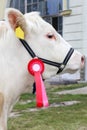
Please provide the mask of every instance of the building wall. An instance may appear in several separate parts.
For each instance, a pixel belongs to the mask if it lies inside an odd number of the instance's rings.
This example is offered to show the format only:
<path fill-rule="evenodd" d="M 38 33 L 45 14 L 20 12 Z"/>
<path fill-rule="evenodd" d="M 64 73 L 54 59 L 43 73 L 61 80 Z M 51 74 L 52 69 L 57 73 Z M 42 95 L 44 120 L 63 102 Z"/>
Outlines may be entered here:
<path fill-rule="evenodd" d="M 72 11 L 71 15 L 69 16 L 64 16 L 63 19 L 63 35 L 64 39 L 68 41 L 75 49 L 77 49 L 82 52 L 82 12 L 83 4 L 83 0 L 78 0 L 72 1 L 74 0 L 69 0 L 69 9 L 73 10 Z"/>
<path fill-rule="evenodd" d="M 1 2 L 0 7 L 0 20 L 4 18 L 4 13 L 6 6 L 6 4 L 7 0 L 0 0 L 0 4 Z"/>
<path fill-rule="evenodd" d="M 82 34 L 83 38 L 83 44 L 82 42 L 83 46 L 83 52 L 86 58 L 85 69 L 85 80 L 87 80 L 87 0 L 84 0 L 83 4 L 83 8 L 82 12 L 83 12 L 82 22 L 82 26 L 83 36 Z"/>
<path fill-rule="evenodd" d="M 65 40 L 69 42 L 72 46 L 83 54 L 84 54 L 87 60 L 87 42 L 86 44 L 87 40 L 87 0 L 69 0 L 69 9 L 73 10 L 72 11 L 71 15 L 67 16 L 63 16 L 63 36 Z M 87 79 L 87 62 L 86 60 L 84 73 L 81 73 L 85 75 L 83 76 L 86 81 Z"/>
<path fill-rule="evenodd" d="M 87 0 L 84 0 L 83 4 L 83 8 L 82 13 L 83 11 L 82 23 L 84 24 L 82 24 L 83 38 L 83 51 L 87 58 Z"/>

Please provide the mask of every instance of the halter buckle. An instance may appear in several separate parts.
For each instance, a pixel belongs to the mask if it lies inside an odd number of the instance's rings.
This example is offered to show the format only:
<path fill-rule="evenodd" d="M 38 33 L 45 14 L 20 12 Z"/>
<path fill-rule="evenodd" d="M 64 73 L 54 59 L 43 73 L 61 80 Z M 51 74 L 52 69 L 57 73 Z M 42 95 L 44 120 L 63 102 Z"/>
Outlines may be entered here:
<path fill-rule="evenodd" d="M 64 64 L 61 64 L 60 69 L 62 69 L 66 66 Z"/>

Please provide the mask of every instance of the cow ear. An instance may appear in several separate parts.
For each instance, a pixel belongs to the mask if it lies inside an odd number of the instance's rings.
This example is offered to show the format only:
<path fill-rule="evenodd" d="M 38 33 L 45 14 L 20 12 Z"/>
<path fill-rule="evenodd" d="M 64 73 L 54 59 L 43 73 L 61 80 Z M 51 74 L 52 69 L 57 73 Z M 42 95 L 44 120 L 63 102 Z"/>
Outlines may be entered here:
<path fill-rule="evenodd" d="M 13 30 L 17 29 L 16 28 L 20 26 L 25 33 L 26 29 L 26 21 L 23 14 L 18 10 L 13 8 L 7 8 L 5 14 L 5 18 L 10 24 Z"/>

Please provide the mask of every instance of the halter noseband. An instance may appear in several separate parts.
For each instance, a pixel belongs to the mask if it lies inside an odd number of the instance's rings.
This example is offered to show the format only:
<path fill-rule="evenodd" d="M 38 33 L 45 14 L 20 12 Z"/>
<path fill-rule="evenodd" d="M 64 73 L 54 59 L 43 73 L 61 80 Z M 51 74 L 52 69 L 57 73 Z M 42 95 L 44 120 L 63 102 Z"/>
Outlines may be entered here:
<path fill-rule="evenodd" d="M 65 58 L 63 62 L 61 63 L 54 62 L 43 58 L 41 58 L 37 56 L 36 55 L 32 49 L 30 47 L 26 41 L 22 39 L 19 39 L 28 52 L 31 56 L 32 58 L 37 57 L 45 63 L 49 65 L 50 65 L 54 66 L 58 68 L 58 70 L 57 74 L 61 72 L 62 72 L 70 58 L 74 51 L 73 47 L 72 49 L 71 47 Z"/>

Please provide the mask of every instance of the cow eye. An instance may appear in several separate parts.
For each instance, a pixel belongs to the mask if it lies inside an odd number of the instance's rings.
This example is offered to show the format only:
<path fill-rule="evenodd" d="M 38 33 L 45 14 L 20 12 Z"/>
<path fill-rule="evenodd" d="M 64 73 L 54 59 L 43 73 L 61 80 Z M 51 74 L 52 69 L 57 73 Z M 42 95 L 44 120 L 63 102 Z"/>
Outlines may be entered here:
<path fill-rule="evenodd" d="M 53 38 L 53 35 L 52 34 L 48 34 L 47 36 L 49 39 Z"/>
<path fill-rule="evenodd" d="M 47 38 L 51 39 L 55 39 L 55 38 L 54 34 L 49 33 L 48 35 L 47 33 Z"/>

